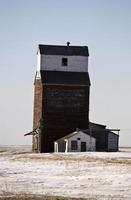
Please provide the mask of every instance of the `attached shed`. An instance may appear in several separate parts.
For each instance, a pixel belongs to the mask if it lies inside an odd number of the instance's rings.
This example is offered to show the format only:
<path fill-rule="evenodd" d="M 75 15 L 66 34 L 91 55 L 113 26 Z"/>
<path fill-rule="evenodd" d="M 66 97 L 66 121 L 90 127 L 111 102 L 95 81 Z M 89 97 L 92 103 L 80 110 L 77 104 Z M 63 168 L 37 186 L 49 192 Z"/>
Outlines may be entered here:
<path fill-rule="evenodd" d="M 121 130 L 117 129 L 107 129 L 105 125 L 104 125 L 93 123 L 90 122 L 89 127 L 89 129 L 85 130 L 82 131 L 94 137 L 95 139 L 96 137 L 96 151 L 118 151 L 119 147 L 119 131 Z M 113 132 L 118 132 L 118 134 L 117 134 Z"/>
<path fill-rule="evenodd" d="M 81 131 L 76 131 L 72 133 L 65 136 L 66 137 L 61 138 L 54 142 L 54 152 L 78 152 L 95 151 L 96 149 L 96 139 L 93 137 L 92 137 L 86 133 L 85 133 Z"/>

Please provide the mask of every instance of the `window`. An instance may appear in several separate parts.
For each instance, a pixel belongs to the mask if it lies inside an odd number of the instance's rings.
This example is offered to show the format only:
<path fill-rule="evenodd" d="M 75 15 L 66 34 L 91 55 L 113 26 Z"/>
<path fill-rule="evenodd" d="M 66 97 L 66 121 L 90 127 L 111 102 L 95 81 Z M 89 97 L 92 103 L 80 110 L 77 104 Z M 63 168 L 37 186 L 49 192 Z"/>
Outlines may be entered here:
<path fill-rule="evenodd" d="M 77 150 L 77 141 L 73 140 L 72 142 L 71 140 L 71 150 Z"/>
<path fill-rule="evenodd" d="M 68 59 L 66 58 L 62 58 L 62 66 L 67 66 L 68 64 Z"/>

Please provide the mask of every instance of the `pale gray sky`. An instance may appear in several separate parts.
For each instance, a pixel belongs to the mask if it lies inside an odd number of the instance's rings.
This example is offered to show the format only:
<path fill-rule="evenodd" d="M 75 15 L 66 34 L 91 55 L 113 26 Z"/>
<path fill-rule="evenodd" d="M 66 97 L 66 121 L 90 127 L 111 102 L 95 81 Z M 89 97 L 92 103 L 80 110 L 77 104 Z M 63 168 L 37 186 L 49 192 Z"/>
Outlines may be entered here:
<path fill-rule="evenodd" d="M 1 95 L 0 102 L 0 123 L 1 127 L 0 136 L 0 144 L 31 144 L 31 138 L 22 136 L 32 129 L 33 103 L 33 84 L 35 75 L 36 63 L 36 52 L 38 43 L 51 44 L 66 44 L 67 41 L 70 41 L 72 45 L 88 45 L 90 54 L 89 61 L 89 71 L 91 79 L 90 117 L 91 121 L 104 124 L 111 128 L 119 128 L 122 130 L 120 134 L 120 145 L 131 145 L 131 125 L 130 121 L 131 117 L 131 68 L 131 0 L 86 0 L 33 0 L 0 0 L 0 23 L 1 27 L 0 36 L 0 91 Z"/>

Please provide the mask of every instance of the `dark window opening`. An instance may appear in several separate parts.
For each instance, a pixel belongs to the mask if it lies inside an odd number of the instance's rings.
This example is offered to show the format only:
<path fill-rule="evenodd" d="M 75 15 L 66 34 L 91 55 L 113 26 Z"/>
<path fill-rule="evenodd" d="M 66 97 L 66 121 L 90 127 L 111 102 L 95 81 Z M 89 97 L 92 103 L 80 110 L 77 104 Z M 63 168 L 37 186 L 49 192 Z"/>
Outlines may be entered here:
<path fill-rule="evenodd" d="M 77 141 L 73 140 L 72 142 L 71 140 L 71 150 L 77 150 Z"/>
<path fill-rule="evenodd" d="M 77 138 L 77 140 L 80 140 L 80 138 Z"/>
<path fill-rule="evenodd" d="M 66 58 L 62 58 L 62 66 L 67 66 L 68 64 L 68 59 Z"/>

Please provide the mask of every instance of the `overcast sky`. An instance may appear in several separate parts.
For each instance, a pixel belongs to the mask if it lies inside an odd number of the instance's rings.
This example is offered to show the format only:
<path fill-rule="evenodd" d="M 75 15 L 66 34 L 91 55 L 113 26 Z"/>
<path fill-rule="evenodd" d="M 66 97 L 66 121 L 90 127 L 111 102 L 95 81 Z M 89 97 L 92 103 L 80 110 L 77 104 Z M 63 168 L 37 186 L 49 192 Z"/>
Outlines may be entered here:
<path fill-rule="evenodd" d="M 89 70 L 91 81 L 90 116 L 90 120 L 96 123 L 106 124 L 108 128 L 120 128 L 120 145 L 131 145 L 131 58 L 131 0 L 21 0 L 0 0 L 0 95 L 0 144 L 31 144 L 31 136 L 23 137 L 25 133 L 32 130 L 33 108 L 33 88 L 36 66 L 36 53 L 38 44 L 55 44 L 64 45 L 68 40 L 73 45 L 88 45 L 90 54 L 89 61 Z"/>

